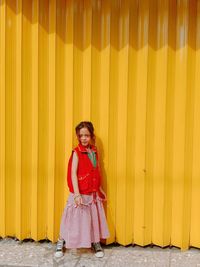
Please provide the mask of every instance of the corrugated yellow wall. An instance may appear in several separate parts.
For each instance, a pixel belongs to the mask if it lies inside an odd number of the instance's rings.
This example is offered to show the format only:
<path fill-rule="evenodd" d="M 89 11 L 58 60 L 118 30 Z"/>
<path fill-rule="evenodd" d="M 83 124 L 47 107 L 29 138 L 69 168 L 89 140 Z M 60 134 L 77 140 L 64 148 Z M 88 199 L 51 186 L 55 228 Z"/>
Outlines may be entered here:
<path fill-rule="evenodd" d="M 104 186 L 108 196 L 106 210 L 111 236 L 107 243 L 116 241 L 124 245 L 135 243 L 143 246 L 151 243 L 161 246 L 174 245 L 186 250 L 190 246 L 200 247 L 200 69 L 200 0 L 194 0 L 112 0 L 0 0 L 0 236 L 15 236 L 20 239 L 31 237 L 36 240 L 47 238 L 53 241 L 57 240 L 61 215 L 68 193 L 65 179 L 68 158 L 75 143 L 74 128 L 81 120 L 91 120 L 96 127 L 97 145 L 101 154 L 101 166 L 104 177 Z"/>

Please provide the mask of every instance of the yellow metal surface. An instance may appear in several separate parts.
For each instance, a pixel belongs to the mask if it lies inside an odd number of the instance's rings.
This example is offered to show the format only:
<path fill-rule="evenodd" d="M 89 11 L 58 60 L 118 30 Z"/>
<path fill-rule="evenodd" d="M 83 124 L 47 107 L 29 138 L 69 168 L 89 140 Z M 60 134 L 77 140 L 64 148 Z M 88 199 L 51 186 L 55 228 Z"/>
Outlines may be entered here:
<path fill-rule="evenodd" d="M 0 236 L 15 236 L 20 239 L 31 238 L 38 240 L 47 238 L 55 242 L 58 236 L 61 216 L 68 194 L 66 179 L 67 162 L 72 148 L 77 143 L 73 128 L 82 120 L 90 120 L 94 123 L 103 179 L 103 186 L 109 197 L 105 208 L 111 235 L 107 243 L 117 242 L 123 245 L 134 244 L 147 245 L 152 243 L 161 246 L 173 245 L 185 250 L 190 246 L 200 247 L 200 214 L 199 210 L 200 194 L 200 118 L 200 1 L 194 0 L 108 0 L 0 0 Z"/>

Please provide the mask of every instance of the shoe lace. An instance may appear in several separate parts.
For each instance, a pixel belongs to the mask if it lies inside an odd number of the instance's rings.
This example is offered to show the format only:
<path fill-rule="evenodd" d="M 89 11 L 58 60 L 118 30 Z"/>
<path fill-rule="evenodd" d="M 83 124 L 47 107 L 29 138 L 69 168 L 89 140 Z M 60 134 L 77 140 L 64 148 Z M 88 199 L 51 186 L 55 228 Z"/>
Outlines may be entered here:
<path fill-rule="evenodd" d="M 101 251 L 102 251 L 102 247 L 101 247 L 100 243 L 93 243 L 94 248 L 96 252 Z"/>
<path fill-rule="evenodd" d="M 62 250 L 63 246 L 63 240 L 58 240 L 56 248 L 56 250 Z"/>

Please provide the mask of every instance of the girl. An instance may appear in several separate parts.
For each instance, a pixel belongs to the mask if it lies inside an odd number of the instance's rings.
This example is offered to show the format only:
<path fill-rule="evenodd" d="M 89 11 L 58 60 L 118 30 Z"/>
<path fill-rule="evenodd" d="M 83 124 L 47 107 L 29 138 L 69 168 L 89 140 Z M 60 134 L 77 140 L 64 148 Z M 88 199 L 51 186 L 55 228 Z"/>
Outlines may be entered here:
<path fill-rule="evenodd" d="M 87 121 L 83 121 L 76 126 L 76 134 L 79 142 L 78 146 L 73 149 L 68 165 L 68 171 L 67 180 L 70 193 L 67 203 L 62 216 L 60 230 L 60 237 L 57 243 L 55 255 L 57 257 L 63 256 L 63 245 L 67 248 L 87 248 L 92 247 L 96 257 L 103 257 L 104 253 L 100 243 L 100 238 L 105 239 L 109 236 L 108 228 L 102 202 L 106 200 L 106 195 L 100 184 L 101 180 L 99 166 L 97 150 L 93 144 L 95 140 L 94 129 L 92 123 Z"/>

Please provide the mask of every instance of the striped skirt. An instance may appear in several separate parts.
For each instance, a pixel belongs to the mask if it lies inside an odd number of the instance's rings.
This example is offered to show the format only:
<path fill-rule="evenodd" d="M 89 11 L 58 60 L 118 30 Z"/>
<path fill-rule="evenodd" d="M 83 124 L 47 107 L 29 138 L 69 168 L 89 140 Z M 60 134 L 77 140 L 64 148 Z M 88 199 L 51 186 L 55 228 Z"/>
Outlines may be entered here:
<path fill-rule="evenodd" d="M 102 200 L 97 193 L 93 193 L 90 195 L 82 195 L 83 205 L 76 207 L 74 200 L 74 194 L 70 193 L 62 216 L 60 230 L 60 238 L 64 239 L 66 248 L 91 248 L 91 243 L 100 241 L 100 239 L 105 239 L 109 237 L 109 232 L 107 224 L 104 210 Z"/>

